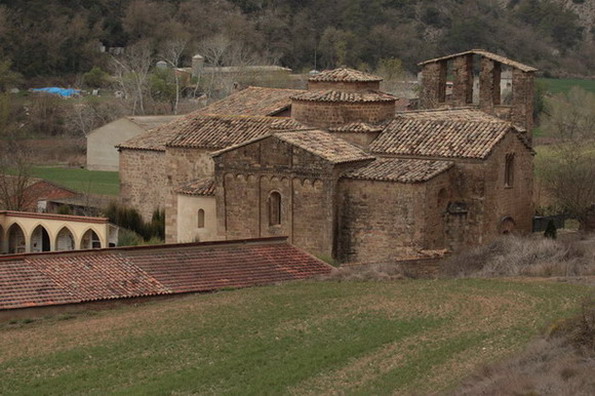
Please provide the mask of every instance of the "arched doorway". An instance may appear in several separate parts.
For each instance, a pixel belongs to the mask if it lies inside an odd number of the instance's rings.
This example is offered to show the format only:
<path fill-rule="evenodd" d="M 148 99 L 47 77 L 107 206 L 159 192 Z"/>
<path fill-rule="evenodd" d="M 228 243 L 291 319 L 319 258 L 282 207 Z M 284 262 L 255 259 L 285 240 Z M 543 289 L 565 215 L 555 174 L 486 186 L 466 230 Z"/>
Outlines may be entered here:
<path fill-rule="evenodd" d="M 63 227 L 58 234 L 56 238 L 56 242 L 55 246 L 57 251 L 66 251 L 75 249 L 75 240 L 73 235 L 71 231 L 67 228 Z"/>
<path fill-rule="evenodd" d="M 26 241 L 25 236 L 23 231 L 19 225 L 15 223 L 9 228 L 8 233 L 8 253 L 22 253 L 26 252 Z"/>
<path fill-rule="evenodd" d="M 31 235 L 30 248 L 31 252 L 45 252 L 51 250 L 50 239 L 49 235 L 46 229 L 42 225 L 38 225 L 34 230 Z"/>
<path fill-rule="evenodd" d="M 86 231 L 81 240 L 81 249 L 97 249 L 101 248 L 101 243 L 100 239 L 96 233 L 92 230 L 90 229 Z"/>
<path fill-rule="evenodd" d="M 504 217 L 500 222 L 498 227 L 498 231 L 500 234 L 504 234 L 504 235 L 513 233 L 515 229 L 516 224 L 513 218 L 511 217 Z"/>

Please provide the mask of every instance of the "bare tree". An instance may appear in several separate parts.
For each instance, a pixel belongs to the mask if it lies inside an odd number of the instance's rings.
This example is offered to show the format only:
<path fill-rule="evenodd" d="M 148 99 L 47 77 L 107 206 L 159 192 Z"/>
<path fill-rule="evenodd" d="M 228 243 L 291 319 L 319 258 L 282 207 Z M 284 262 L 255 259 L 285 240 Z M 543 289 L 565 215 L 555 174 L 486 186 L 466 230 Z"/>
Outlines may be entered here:
<path fill-rule="evenodd" d="M 550 111 L 543 121 L 543 129 L 551 136 L 556 138 L 556 144 L 549 146 L 550 151 L 549 155 L 538 156 L 537 167 L 537 174 L 546 191 L 557 208 L 563 211 L 584 226 L 588 211 L 595 201 L 595 96 L 579 88 L 573 88 L 568 94 L 557 96 L 550 101 Z"/>
<path fill-rule="evenodd" d="M 188 43 L 188 39 L 185 37 L 180 37 L 180 38 L 169 40 L 164 43 L 161 55 L 161 57 L 173 70 L 175 82 L 175 99 L 173 107 L 173 113 L 178 114 L 178 107 L 180 96 L 180 75 L 176 69 L 179 67 L 180 60 L 185 49 Z"/>
<path fill-rule="evenodd" d="M 0 158 L 0 207 L 6 210 L 13 210 L 17 211 L 24 210 L 31 204 L 29 197 L 27 197 L 26 190 L 31 181 L 31 167 L 30 156 L 27 151 L 17 144 L 15 141 L 9 140 L 4 144 Z"/>
<path fill-rule="evenodd" d="M 138 107 L 139 114 L 145 114 L 145 96 L 147 89 L 149 72 L 153 61 L 152 52 L 152 48 L 149 42 L 140 42 L 132 46 L 127 47 L 125 52 L 122 56 L 112 57 L 112 62 L 114 69 L 117 83 L 124 93 L 127 98 L 132 98 L 132 113 L 136 115 Z"/>

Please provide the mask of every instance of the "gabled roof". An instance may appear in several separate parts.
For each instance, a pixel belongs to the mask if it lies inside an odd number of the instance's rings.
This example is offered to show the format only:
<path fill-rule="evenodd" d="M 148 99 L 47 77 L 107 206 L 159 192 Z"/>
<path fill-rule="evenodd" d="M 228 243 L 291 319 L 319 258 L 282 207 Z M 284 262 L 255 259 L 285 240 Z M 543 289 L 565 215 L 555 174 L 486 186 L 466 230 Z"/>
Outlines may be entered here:
<path fill-rule="evenodd" d="M 244 142 L 269 133 L 269 128 L 274 119 L 273 117 L 251 116 L 219 115 L 205 115 L 196 113 L 192 113 L 174 123 L 169 125 L 170 130 L 173 136 L 166 146 L 171 147 L 201 148 L 212 149 L 219 149 Z"/>
<path fill-rule="evenodd" d="M 126 116 L 116 120 L 112 121 L 97 128 L 90 132 L 89 135 L 93 134 L 101 129 L 106 125 L 122 120 L 127 120 L 133 123 L 145 131 L 152 129 L 175 120 L 176 119 L 182 117 L 179 115 L 152 115 L 150 116 Z"/>
<path fill-rule="evenodd" d="M 264 135 L 218 151 L 211 154 L 214 157 L 260 141 L 269 138 L 275 138 L 302 149 L 326 160 L 334 164 L 375 159 L 359 148 L 350 144 L 344 139 L 334 136 L 330 133 L 320 130 L 306 130 L 304 131 L 290 131 L 280 132 L 269 135 Z"/>
<path fill-rule="evenodd" d="M 126 116 L 125 118 L 133 122 L 145 130 L 149 130 L 170 122 L 176 119 L 181 117 L 181 115 L 154 115 L 150 116 Z"/>
<path fill-rule="evenodd" d="M 455 163 L 451 161 L 433 160 L 403 159 L 386 158 L 379 158 L 374 161 L 364 166 L 348 171 L 343 174 L 343 178 L 366 180 L 384 181 L 404 183 L 418 183 L 427 181 L 450 169 Z"/>
<path fill-rule="evenodd" d="M 291 101 L 290 96 L 304 92 L 300 90 L 257 87 L 250 87 L 234 93 L 197 111 L 201 114 L 238 115 L 265 116 L 273 116 L 287 109 L 291 106 Z"/>
<path fill-rule="evenodd" d="M 293 100 L 307 101 L 326 102 L 360 103 L 361 102 L 394 102 L 398 99 L 390 94 L 378 91 L 367 91 L 349 92 L 334 90 L 329 90 L 319 91 L 313 90 L 315 91 L 308 91 L 292 96 Z"/>
<path fill-rule="evenodd" d="M 213 177 L 208 177 L 210 178 L 205 178 L 194 180 L 190 182 L 182 184 L 175 189 L 175 193 L 194 196 L 215 196 L 215 183 Z"/>
<path fill-rule="evenodd" d="M 316 130 L 311 131 L 278 133 L 274 135 L 278 139 L 286 142 L 327 160 L 332 163 L 340 163 L 369 160 L 374 158 L 359 148 L 351 144 L 346 141 L 327 132 Z"/>
<path fill-rule="evenodd" d="M 449 110 L 437 110 L 419 111 L 398 113 L 381 134 L 370 144 L 370 150 L 375 153 L 399 155 L 451 158 L 483 159 L 488 156 L 496 145 L 511 131 L 516 134 L 528 150 L 532 150 L 511 123 L 477 110 L 469 109 L 453 109 Z"/>
<path fill-rule="evenodd" d="M 436 58 L 428 60 L 418 63 L 419 66 L 425 65 L 425 64 L 438 62 L 443 60 L 447 60 L 458 57 L 468 55 L 479 55 L 484 57 L 495 61 L 518 69 L 525 72 L 533 72 L 539 70 L 532 67 L 510 59 L 503 56 L 480 49 L 473 49 L 468 51 L 467 51 Z"/>
<path fill-rule="evenodd" d="M 346 68 L 338 68 L 331 70 L 326 70 L 314 75 L 309 78 L 309 81 L 322 82 L 378 82 L 384 79 L 381 77 L 362 72 L 354 69 Z"/>
<path fill-rule="evenodd" d="M 184 119 L 195 113 L 191 113 L 184 116 L 182 116 L 168 123 L 159 126 L 151 130 L 141 133 L 126 141 L 119 144 L 115 147 L 122 149 L 147 150 L 152 151 L 165 151 L 165 144 L 173 138 L 177 134 L 175 126 L 179 122 L 184 122 Z"/>
<path fill-rule="evenodd" d="M 332 270 L 330 266 L 286 242 L 286 238 L 262 238 L 262 239 L 148 246 L 61 252 L 20 254 L 0 258 L 0 310 L 34 307 L 146 296 L 212 291 L 224 288 L 246 287 L 300 279 L 326 274 Z"/>

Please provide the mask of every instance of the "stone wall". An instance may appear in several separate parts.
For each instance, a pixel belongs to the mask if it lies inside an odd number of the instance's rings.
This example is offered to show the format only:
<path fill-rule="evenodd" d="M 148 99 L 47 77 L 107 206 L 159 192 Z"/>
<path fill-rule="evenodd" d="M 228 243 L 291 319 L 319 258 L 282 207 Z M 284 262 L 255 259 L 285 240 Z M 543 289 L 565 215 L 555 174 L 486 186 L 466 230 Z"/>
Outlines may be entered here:
<path fill-rule="evenodd" d="M 120 200 L 121 204 L 138 209 L 144 220 L 150 220 L 154 210 L 165 208 L 165 203 L 167 187 L 167 181 L 165 167 L 165 152 L 161 151 L 121 149 L 119 162 L 120 172 Z"/>
<path fill-rule="evenodd" d="M 192 148 L 181 148 L 167 147 L 165 155 L 165 164 L 167 180 L 164 205 L 166 218 L 166 242 L 171 243 L 175 243 L 178 239 L 177 233 L 178 229 L 177 225 L 178 213 L 178 196 L 174 190 L 179 186 L 184 183 L 201 178 L 213 176 L 214 172 L 214 164 L 209 150 Z"/>
<path fill-rule="evenodd" d="M 395 101 L 350 103 L 340 102 L 320 102 L 297 100 L 293 100 L 292 105 L 292 117 L 299 122 L 313 127 L 326 128 L 340 126 L 352 122 L 360 121 L 374 124 L 384 121 L 393 117 L 395 113 Z"/>
<path fill-rule="evenodd" d="M 342 262 L 386 263 L 399 261 L 405 258 L 417 256 L 420 250 L 445 248 L 443 220 L 442 216 L 446 203 L 440 200 L 441 190 L 449 188 L 449 177 L 447 172 L 426 183 L 407 184 L 390 182 L 344 179 L 338 183 L 338 259 Z"/>
<path fill-rule="evenodd" d="M 220 235 L 228 239 L 275 236 L 286 235 L 291 243 L 319 256 L 332 257 L 333 252 L 334 212 L 334 187 L 332 166 L 320 158 L 271 137 L 220 155 L 216 160 L 216 168 L 218 227 Z M 269 209 L 270 199 L 273 192 L 279 193 L 281 197 L 281 224 L 270 224 Z"/>

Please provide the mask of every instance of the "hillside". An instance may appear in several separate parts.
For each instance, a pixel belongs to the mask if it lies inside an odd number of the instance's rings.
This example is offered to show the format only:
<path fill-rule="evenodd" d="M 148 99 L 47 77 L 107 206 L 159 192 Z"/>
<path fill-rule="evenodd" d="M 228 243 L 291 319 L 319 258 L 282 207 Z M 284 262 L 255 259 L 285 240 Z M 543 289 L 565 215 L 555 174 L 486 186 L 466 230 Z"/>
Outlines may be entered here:
<path fill-rule="evenodd" d="M 484 48 L 536 66 L 550 76 L 593 76 L 595 68 L 594 30 L 595 6 L 591 0 L 445 0 L 438 2 L 423 0 L 369 0 L 297 1 L 223 0 L 215 2 L 183 0 L 154 1 L 146 0 L 48 1 L 42 0 L 6 0 L 0 7 L 0 57 L 11 59 L 14 68 L 29 78 L 41 76 L 61 76 L 89 71 L 94 64 L 109 67 L 108 57 L 99 51 L 100 43 L 107 47 L 126 47 L 141 42 L 150 43 L 156 53 L 166 53 L 172 42 L 187 42 L 182 61 L 187 64 L 194 53 L 200 52 L 212 63 L 229 65 L 251 63 L 276 63 L 300 71 L 344 65 L 371 70 L 381 68 L 383 61 L 393 58 L 401 59 L 406 69 L 414 73 L 418 61 L 439 55 L 474 48 Z"/>
<path fill-rule="evenodd" d="M 57 315 L 36 321 L 24 320 L 0 324 L 0 395 L 23 394 L 108 394 L 327 394 L 331 392 L 358 394 L 385 394 L 395 392 L 423 394 L 453 387 L 478 365 L 502 358 L 519 350 L 550 321 L 571 314 L 588 291 L 587 287 L 552 282 L 487 280 L 409 280 L 377 282 L 303 282 L 185 297 L 74 315 Z"/>

